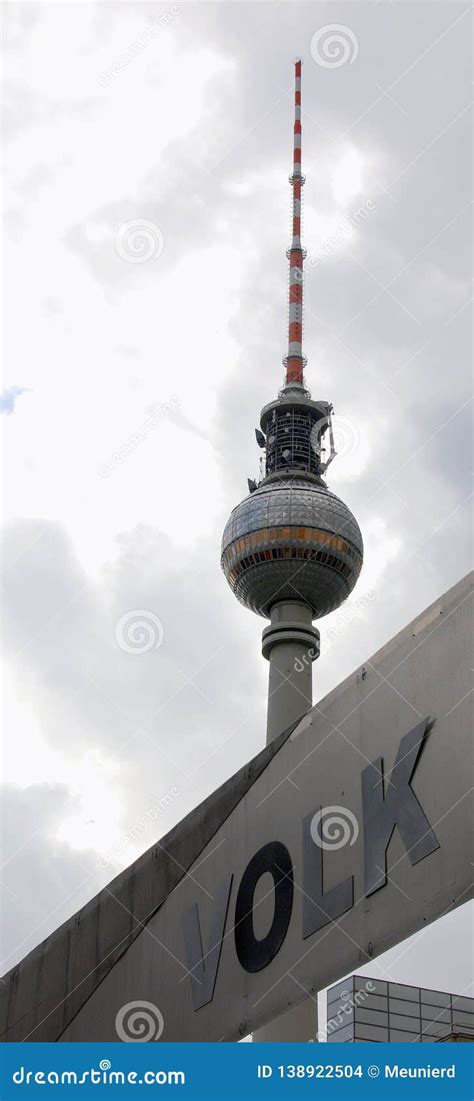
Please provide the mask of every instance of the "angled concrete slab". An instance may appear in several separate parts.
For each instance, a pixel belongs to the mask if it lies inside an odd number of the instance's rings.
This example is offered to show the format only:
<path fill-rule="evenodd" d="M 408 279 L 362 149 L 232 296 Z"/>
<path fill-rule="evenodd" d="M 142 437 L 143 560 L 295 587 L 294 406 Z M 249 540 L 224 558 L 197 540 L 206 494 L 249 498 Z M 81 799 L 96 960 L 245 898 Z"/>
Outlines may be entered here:
<path fill-rule="evenodd" d="M 275 1018 L 472 896 L 470 801 L 472 756 L 469 696 L 472 577 L 466 578 L 443 596 L 243 769 L 7 975 L 2 991 L 4 1040 L 117 1040 L 116 1022 L 135 1001 L 155 1005 L 164 1018 L 163 1040 L 235 1040 Z M 348 836 L 341 846 L 314 834 L 314 818 L 323 810 L 322 824 L 328 811 L 344 812 Z M 385 837 L 382 847 L 366 842 L 371 833 Z"/>

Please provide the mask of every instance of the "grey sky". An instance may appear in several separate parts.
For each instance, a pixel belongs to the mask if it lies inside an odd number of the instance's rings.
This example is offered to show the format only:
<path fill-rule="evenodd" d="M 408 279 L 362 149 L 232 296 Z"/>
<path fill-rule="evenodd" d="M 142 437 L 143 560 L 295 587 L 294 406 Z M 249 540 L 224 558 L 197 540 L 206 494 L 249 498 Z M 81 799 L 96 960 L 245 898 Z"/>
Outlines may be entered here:
<path fill-rule="evenodd" d="M 341 452 L 327 479 L 359 520 L 367 550 L 364 571 L 350 603 L 321 625 L 321 657 L 315 667 L 315 698 L 319 699 L 470 568 L 469 498 L 470 104 L 469 7 L 461 3 L 183 3 L 176 5 L 120 3 L 6 4 L 9 172 L 5 201 L 6 307 L 5 389 L 25 388 L 12 416 L 4 418 L 10 473 L 5 495 L 4 559 L 5 777 L 4 970 L 9 967 L 264 745 L 267 666 L 260 654 L 261 622 L 237 605 L 219 570 L 220 535 L 229 512 L 246 493 L 246 478 L 256 474 L 258 455 L 253 433 L 261 407 L 281 386 L 285 333 L 290 201 L 292 58 L 303 55 L 304 242 L 308 250 L 305 321 L 306 377 L 314 396 L 334 401 Z M 458 988 L 467 932 L 464 912 L 451 918 L 452 967 L 440 970 L 439 929 L 424 935 L 424 945 L 393 967 L 393 978 Z M 132 610 L 145 610 L 159 618 L 164 634 L 159 648 L 130 654 L 117 644 L 116 624 Z M 342 25 L 351 57 L 342 65 L 321 65 L 314 42 L 320 27 Z M 148 260 L 131 251 L 128 222 L 141 225 Z M 160 803 L 160 819 L 146 817 L 150 801 Z"/>

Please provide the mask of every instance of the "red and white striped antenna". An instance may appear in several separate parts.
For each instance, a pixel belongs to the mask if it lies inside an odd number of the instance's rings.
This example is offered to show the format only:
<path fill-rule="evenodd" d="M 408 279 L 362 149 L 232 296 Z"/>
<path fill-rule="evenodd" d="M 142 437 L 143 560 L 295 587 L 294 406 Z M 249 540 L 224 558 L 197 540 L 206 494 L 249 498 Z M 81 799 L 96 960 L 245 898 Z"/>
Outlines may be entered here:
<path fill-rule="evenodd" d="M 302 58 L 296 58 L 294 62 L 295 68 L 295 101 L 293 160 L 293 171 L 289 178 L 292 189 L 292 242 L 286 254 L 289 260 L 289 313 L 288 352 L 283 361 L 286 368 L 285 387 L 304 386 L 303 371 L 307 360 L 302 351 L 303 311 L 303 264 L 306 252 L 301 243 L 301 225 L 302 191 L 305 179 L 301 171 L 301 140 L 302 136 L 301 117 L 301 80 Z"/>

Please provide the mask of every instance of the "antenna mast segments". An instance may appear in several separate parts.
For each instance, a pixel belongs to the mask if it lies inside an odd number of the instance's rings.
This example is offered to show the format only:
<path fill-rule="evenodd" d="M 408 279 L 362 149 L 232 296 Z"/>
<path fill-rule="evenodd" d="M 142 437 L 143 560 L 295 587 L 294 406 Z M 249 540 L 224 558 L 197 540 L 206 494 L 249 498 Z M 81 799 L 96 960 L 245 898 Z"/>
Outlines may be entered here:
<path fill-rule="evenodd" d="M 288 353 L 283 360 L 286 370 L 286 386 L 291 387 L 295 386 L 303 387 L 303 372 L 306 361 L 302 351 L 303 305 L 303 262 L 307 252 L 301 245 L 301 222 L 302 190 L 305 180 L 301 170 L 302 146 L 301 105 L 301 78 L 302 60 L 298 58 L 294 61 L 295 69 L 295 100 L 293 159 L 293 171 L 289 178 L 292 189 L 293 200 L 292 229 L 292 243 L 286 254 L 289 260 L 289 314 Z"/>

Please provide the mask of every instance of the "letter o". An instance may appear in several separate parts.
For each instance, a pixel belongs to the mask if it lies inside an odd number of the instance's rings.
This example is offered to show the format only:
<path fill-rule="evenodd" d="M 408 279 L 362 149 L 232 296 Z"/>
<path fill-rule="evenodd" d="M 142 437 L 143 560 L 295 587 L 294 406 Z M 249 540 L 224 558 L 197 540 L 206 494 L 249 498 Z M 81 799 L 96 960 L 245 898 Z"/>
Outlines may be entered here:
<path fill-rule="evenodd" d="M 237 956 L 242 967 L 247 971 L 253 973 L 259 971 L 268 965 L 277 954 L 285 938 L 292 912 L 293 896 L 293 871 L 291 857 L 287 848 L 281 842 L 271 842 L 262 847 L 252 858 L 244 871 L 237 895 L 235 917 L 235 941 Z M 253 921 L 253 903 L 255 890 L 259 879 L 267 872 L 271 873 L 274 883 L 274 913 L 271 927 L 265 937 L 260 940 L 255 937 Z"/>

